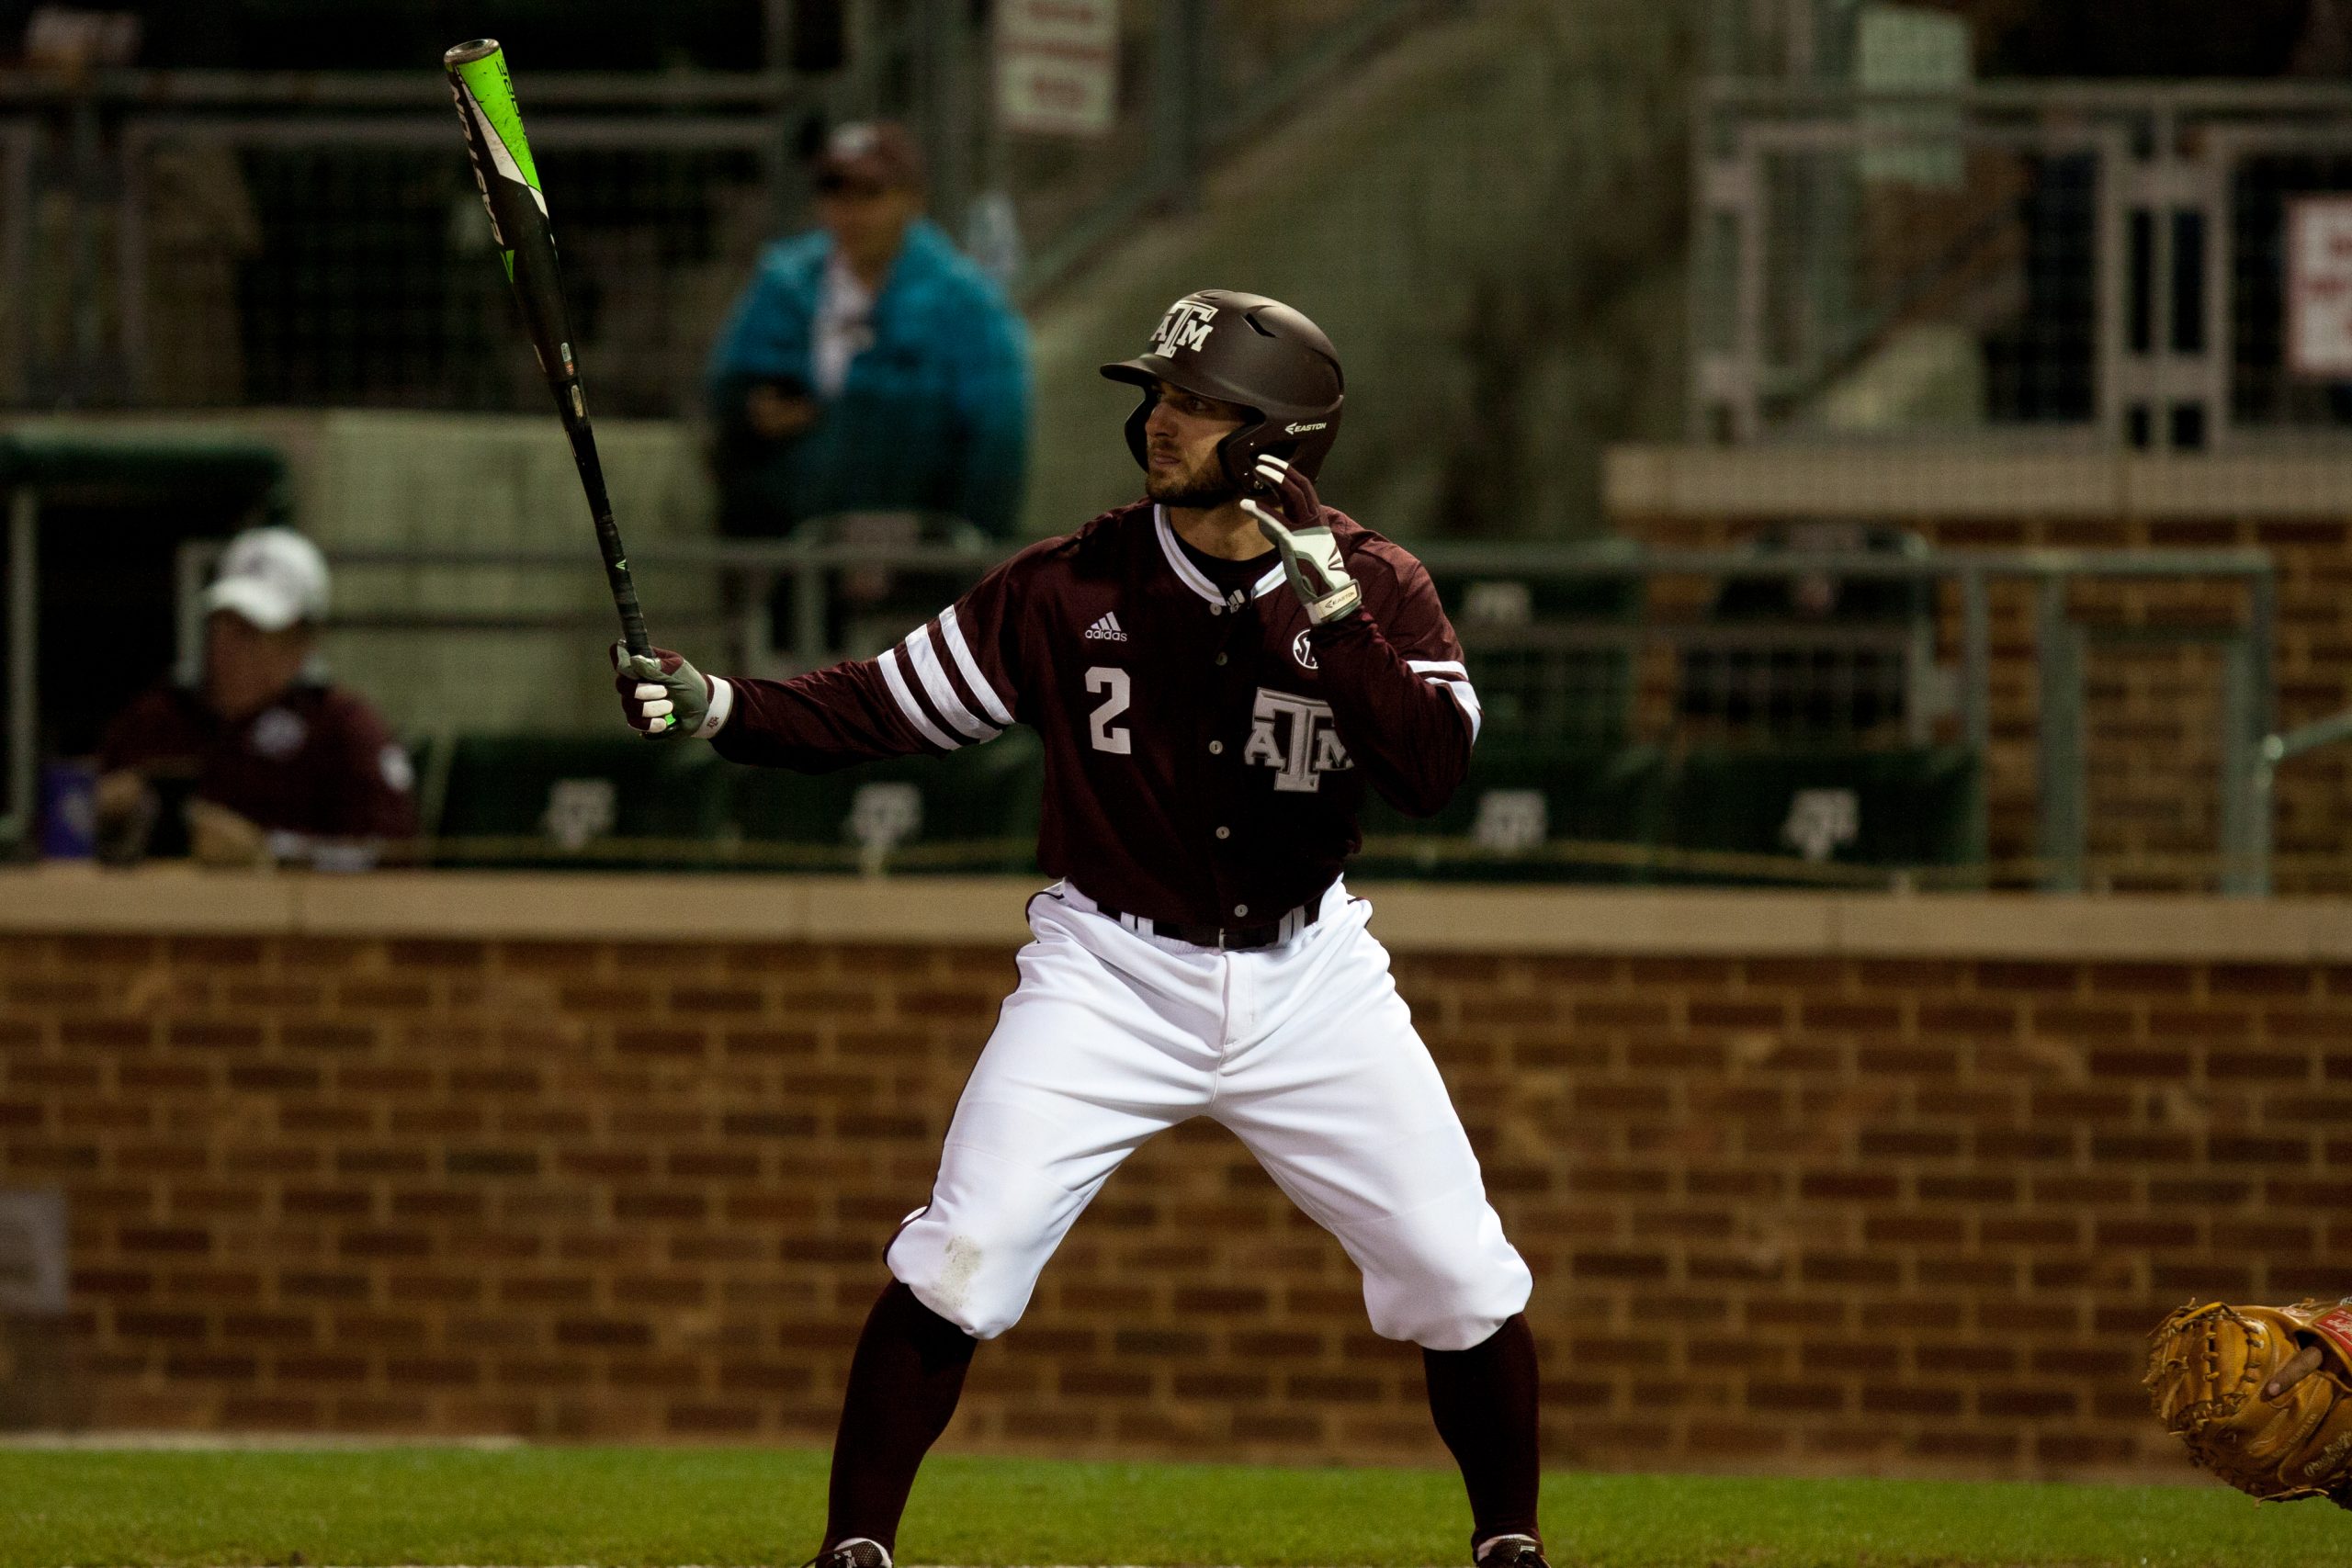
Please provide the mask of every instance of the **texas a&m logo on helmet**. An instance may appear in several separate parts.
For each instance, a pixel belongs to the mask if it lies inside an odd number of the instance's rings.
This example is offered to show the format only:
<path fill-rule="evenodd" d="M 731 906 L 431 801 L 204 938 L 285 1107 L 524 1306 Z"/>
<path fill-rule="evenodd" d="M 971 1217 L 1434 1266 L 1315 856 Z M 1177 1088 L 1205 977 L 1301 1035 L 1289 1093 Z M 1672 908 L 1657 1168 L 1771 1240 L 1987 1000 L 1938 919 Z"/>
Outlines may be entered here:
<path fill-rule="evenodd" d="M 1179 300 L 1170 308 L 1152 335 L 1152 346 L 1164 355 L 1181 349 L 1198 351 L 1205 345 L 1214 329 L 1213 322 L 1218 312 L 1216 307 L 1206 303 L 1195 295 Z"/>

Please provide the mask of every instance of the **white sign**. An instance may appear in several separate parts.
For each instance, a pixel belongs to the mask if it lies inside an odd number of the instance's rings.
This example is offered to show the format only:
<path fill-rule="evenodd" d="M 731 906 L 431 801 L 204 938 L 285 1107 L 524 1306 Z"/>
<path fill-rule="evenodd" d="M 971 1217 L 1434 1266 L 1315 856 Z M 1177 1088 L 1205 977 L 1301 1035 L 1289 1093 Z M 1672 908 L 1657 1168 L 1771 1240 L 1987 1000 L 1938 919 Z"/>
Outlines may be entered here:
<path fill-rule="evenodd" d="M 1836 788 L 1807 788 L 1795 791 L 1781 836 L 1782 840 L 1797 850 L 1806 862 L 1827 862 L 1837 849 L 1858 841 L 1860 826 L 1859 797 L 1854 790 Z"/>
<path fill-rule="evenodd" d="M 2334 379 L 2352 377 L 2352 197 L 2299 197 L 2289 202 L 2287 261 L 2287 357 L 2290 369 L 2298 376 Z"/>
<path fill-rule="evenodd" d="M 1118 29 L 1117 0 L 1002 0 L 997 10 L 997 110 L 1001 125 L 1010 132 L 1099 138 L 1112 130 L 1116 107 Z"/>
<path fill-rule="evenodd" d="M 557 779 L 550 786 L 548 803 L 542 817 L 542 826 L 548 836 L 567 851 L 579 852 L 592 840 L 610 834 L 616 824 L 616 790 L 610 778 Z"/>
<path fill-rule="evenodd" d="M 1480 795 L 1472 837 L 1484 849 L 1509 855 L 1537 848 L 1544 841 L 1548 829 L 1548 804 L 1543 791 L 1529 789 L 1492 789 Z"/>

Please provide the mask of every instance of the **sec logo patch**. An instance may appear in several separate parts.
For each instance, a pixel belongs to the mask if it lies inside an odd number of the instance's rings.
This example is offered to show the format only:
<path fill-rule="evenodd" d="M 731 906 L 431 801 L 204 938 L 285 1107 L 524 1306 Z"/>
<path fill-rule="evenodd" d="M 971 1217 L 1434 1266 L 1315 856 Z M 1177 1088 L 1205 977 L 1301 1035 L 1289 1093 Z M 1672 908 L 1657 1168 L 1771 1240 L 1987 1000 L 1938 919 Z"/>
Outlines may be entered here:
<path fill-rule="evenodd" d="M 1302 669 L 1312 671 L 1318 669 L 1308 637 L 1308 631 L 1302 629 L 1294 639 L 1291 650 L 1295 660 Z"/>

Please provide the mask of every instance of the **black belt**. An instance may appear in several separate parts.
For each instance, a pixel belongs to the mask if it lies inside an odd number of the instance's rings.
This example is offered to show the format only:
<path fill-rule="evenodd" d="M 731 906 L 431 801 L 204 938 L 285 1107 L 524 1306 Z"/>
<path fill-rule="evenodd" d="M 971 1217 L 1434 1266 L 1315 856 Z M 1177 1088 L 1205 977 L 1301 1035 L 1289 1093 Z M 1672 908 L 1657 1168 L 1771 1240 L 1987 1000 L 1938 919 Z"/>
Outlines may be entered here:
<path fill-rule="evenodd" d="M 1323 895 L 1318 896 L 1271 923 L 1237 927 L 1215 927 L 1159 920 L 1134 915 L 1097 902 L 1095 912 L 1116 920 L 1143 934 L 1163 937 L 1205 948 L 1231 951 L 1263 949 L 1282 944 L 1318 920 Z"/>

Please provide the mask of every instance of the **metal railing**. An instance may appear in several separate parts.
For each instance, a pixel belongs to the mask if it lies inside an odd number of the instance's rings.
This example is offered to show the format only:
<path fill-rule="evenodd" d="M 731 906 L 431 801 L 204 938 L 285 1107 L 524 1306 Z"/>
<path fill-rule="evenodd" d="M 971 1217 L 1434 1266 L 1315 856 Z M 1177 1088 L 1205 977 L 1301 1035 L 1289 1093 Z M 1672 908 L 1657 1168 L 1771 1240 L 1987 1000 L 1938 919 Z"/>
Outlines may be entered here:
<path fill-rule="evenodd" d="M 1457 626 L 1489 716 L 1488 745 L 1502 734 L 1672 747 L 1735 744 L 1760 751 L 1824 743 L 1887 750 L 1943 742 L 1984 760 L 1996 743 L 1995 599 L 2007 583 L 2030 592 L 2034 839 L 2029 858 L 1992 866 L 1989 791 L 1978 790 L 1961 857 L 1975 872 L 1940 878 L 2076 892 L 2090 886 L 2090 660 L 2102 647 L 2200 644 L 2218 656 L 2216 841 L 2205 866 L 2223 892 L 2256 895 L 2268 888 L 2268 821 L 2262 757 L 2270 725 L 2277 592 L 2272 562 L 2262 550 L 1932 550 L 1909 554 L 1527 547 L 1429 541 L 1416 551 L 1453 599 Z M 640 572 L 698 570 L 735 581 L 737 610 L 715 629 L 731 644 L 734 670 L 777 673 L 815 667 L 845 651 L 828 642 L 828 609 L 849 573 L 915 573 L 942 589 L 905 618 L 911 625 L 1002 556 L 1002 547 L 979 543 L 877 545 L 783 542 L 661 543 L 632 553 Z M 1919 614 L 1860 624 L 1729 623 L 1711 615 L 1712 592 L 1726 582 L 1807 579 L 1914 585 L 1927 595 Z M 2086 621 L 2069 604 L 2075 589 L 2098 583 L 2236 583 L 2243 595 L 2234 617 L 2123 626 Z M 492 628 L 610 637 L 610 614 L 584 609 L 523 615 L 489 611 L 459 615 L 424 606 L 371 612 L 343 624 L 421 634 Z M 583 570 L 578 553 L 372 549 L 332 552 L 339 573 L 441 569 Z M 200 644 L 198 596 L 216 543 L 192 542 L 180 554 L 181 649 L 192 668 Z M 1627 587 L 1616 609 L 1524 610 L 1519 589 Z M 781 652 L 769 647 L 765 588 L 787 583 L 792 609 Z M 1709 660 L 1747 671 L 1710 686 Z"/>
<path fill-rule="evenodd" d="M 40 409 L 278 405 L 537 411 L 546 395 L 515 332 L 440 73 L 430 64 L 389 73 L 105 70 L 76 76 L 0 70 L 0 406 Z M 1002 131 L 992 99 L 988 8 L 934 0 L 889 5 L 854 0 L 846 68 L 820 77 L 777 72 L 532 73 L 519 88 L 553 214 L 594 400 L 604 412 L 667 416 L 693 411 L 708 347 L 764 242 L 809 223 L 803 156 L 829 122 L 881 113 L 910 121 L 928 151 L 934 217 L 1030 298 L 1059 282 L 1147 212 L 1188 203 L 1213 159 L 1406 18 L 1453 0 L 1176 0 L 1125 10 L 1114 120 L 1092 141 Z"/>
<path fill-rule="evenodd" d="M 1751 441 L 1780 435 L 1992 434 L 2113 445 L 2212 449 L 2284 436 L 2340 435 L 2352 425 L 2352 390 L 2343 379 L 2296 372 L 2286 346 L 2285 240 L 2293 197 L 2352 191 L 2352 87 L 2316 84 L 1994 83 L 1940 91 L 1867 91 L 1831 83 L 1723 80 L 1702 89 L 1695 143 L 1690 431 L 1697 439 Z"/>

